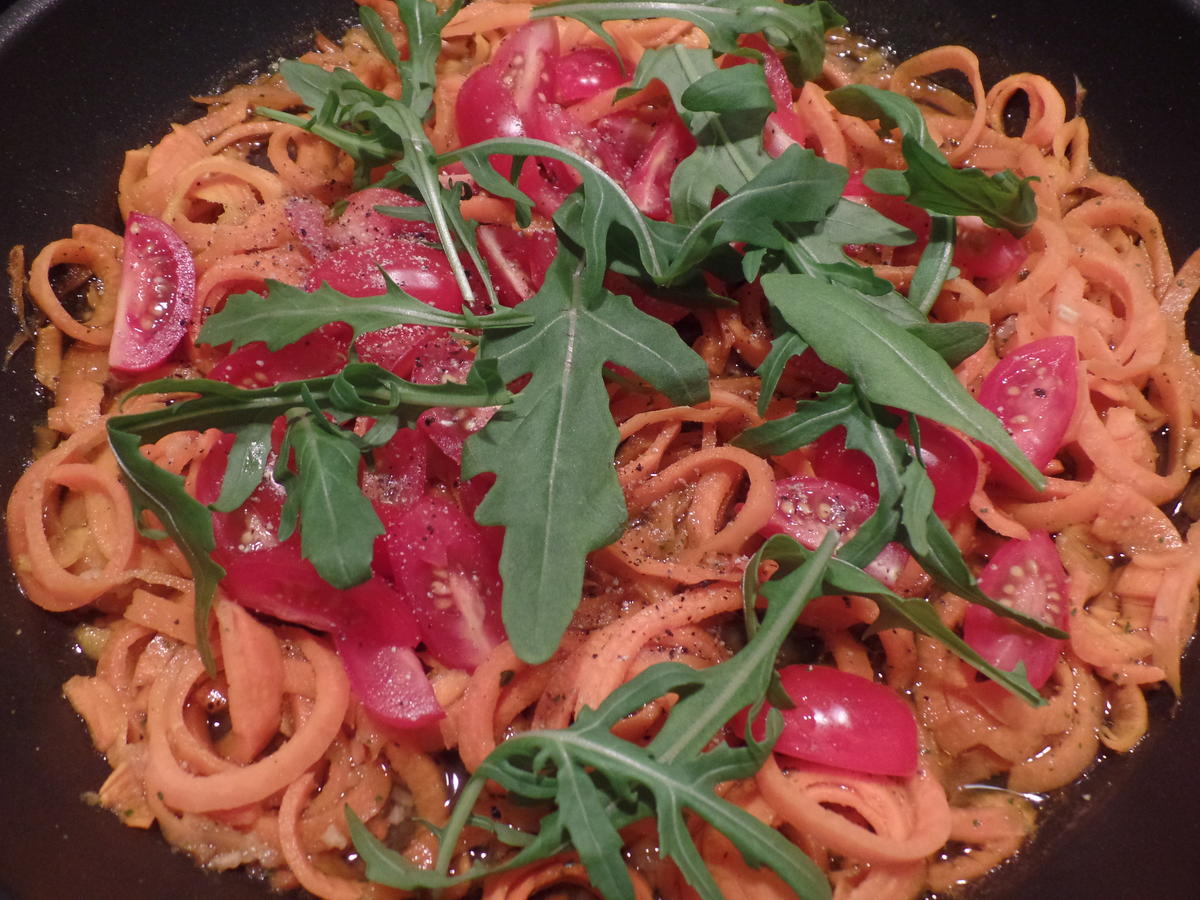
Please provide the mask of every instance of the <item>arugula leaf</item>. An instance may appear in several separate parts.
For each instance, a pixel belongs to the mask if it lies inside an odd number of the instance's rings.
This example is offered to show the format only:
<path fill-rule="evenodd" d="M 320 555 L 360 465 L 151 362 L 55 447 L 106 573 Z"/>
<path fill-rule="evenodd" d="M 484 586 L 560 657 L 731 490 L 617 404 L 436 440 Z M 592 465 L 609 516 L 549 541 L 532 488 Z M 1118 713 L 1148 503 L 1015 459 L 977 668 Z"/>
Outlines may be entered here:
<path fill-rule="evenodd" d="M 903 136 L 902 149 L 908 168 L 904 173 L 880 173 L 880 169 L 868 172 L 864 180 L 871 188 L 897 194 L 901 174 L 907 189 L 903 192 L 912 203 L 946 216 L 978 215 L 989 225 L 1007 229 L 1018 237 L 1027 232 L 1036 218 L 1036 199 L 1029 185 L 1030 178 L 1020 179 L 1008 170 L 990 176 L 976 168 L 955 169 L 949 164 L 931 137 L 918 107 L 907 97 L 867 85 L 850 85 L 830 92 L 826 97 L 839 111 L 865 119 L 877 119 L 884 130 L 899 129 Z"/>
<path fill-rule="evenodd" d="M 321 326 L 333 322 L 344 322 L 354 330 L 354 336 L 400 324 L 410 324 L 464 329 L 510 327 L 531 323 L 532 318 L 524 312 L 504 308 L 485 316 L 450 313 L 418 300 L 402 290 L 385 274 L 387 293 L 372 297 L 350 297 L 325 284 L 313 292 L 268 279 L 266 298 L 253 291 L 229 297 L 224 307 L 205 321 L 198 337 L 198 343 L 217 345 L 229 343 L 234 350 L 253 342 L 263 341 L 272 352 L 299 340 Z"/>
<path fill-rule="evenodd" d="M 840 558 L 859 567 L 867 566 L 889 540 L 898 539 L 941 587 L 1038 632 L 1058 639 L 1065 636 L 1060 630 L 996 601 L 980 590 L 959 549 L 932 507 L 933 486 L 920 460 L 919 452 L 910 452 L 884 418 L 884 414 L 863 397 L 859 385 L 844 384 L 812 401 L 801 401 L 795 414 L 746 430 L 733 441 L 735 445 L 761 454 L 778 455 L 808 444 L 836 426 L 846 428 L 845 446 L 866 453 L 874 465 L 879 495 L 875 512 L 839 550 Z M 912 429 L 919 442 L 919 428 Z"/>
<path fill-rule="evenodd" d="M 461 161 L 484 190 L 530 204 L 529 199 L 491 166 L 490 157 L 499 153 L 519 157 L 541 156 L 560 160 L 572 166 L 583 180 L 578 192 L 582 203 L 567 205 L 567 214 L 574 210 L 578 214 L 567 228 L 589 260 L 604 261 L 609 234 L 616 227 L 620 227 L 635 241 L 642 265 L 650 278 L 659 283 L 665 283 L 675 242 L 670 238 L 678 229 L 657 227 L 665 223 L 655 223 L 643 214 L 615 180 L 592 162 L 555 144 L 526 138 L 488 140 L 452 151 L 439 158 L 439 164 Z M 598 263 L 587 268 L 584 276 L 597 284 L 604 278 L 604 266 Z"/>
<path fill-rule="evenodd" d="M 210 510 L 186 492 L 182 478 L 163 470 L 141 453 L 140 447 L 174 432 L 215 428 L 238 434 L 241 449 L 229 458 L 237 488 L 218 499 L 218 508 L 253 490 L 264 475 L 261 467 L 255 480 L 251 462 L 266 459 L 270 430 L 277 417 L 288 416 L 286 439 L 298 451 L 298 470 L 287 477 L 288 500 L 301 514 L 302 554 L 312 560 L 322 577 L 336 587 L 348 587 L 369 578 L 373 536 L 382 530 L 375 512 L 358 488 L 358 461 L 367 444 L 351 432 L 335 428 L 325 418 L 326 412 L 336 418 L 389 415 L 409 426 L 428 408 L 447 406 L 492 406 L 510 399 L 491 362 L 474 365 L 466 384 L 416 385 L 372 364 L 352 363 L 339 374 L 250 390 L 207 379 L 162 379 L 145 383 L 128 392 L 125 400 L 145 394 L 196 395 L 153 411 L 112 416 L 107 423 L 109 443 L 127 485 L 140 523 L 143 511 L 153 512 L 190 564 L 196 581 L 195 611 L 198 646 L 208 666 L 213 664 L 207 629 L 214 591 L 225 571 L 212 559 L 215 543 Z"/>
<path fill-rule="evenodd" d="M 394 135 L 376 130 L 373 125 L 378 110 L 395 102 L 387 95 L 368 87 L 349 71 L 342 69 L 328 71 L 317 65 L 294 60 L 285 60 L 280 63 L 280 71 L 288 85 L 314 113 L 309 118 L 260 106 L 256 111 L 261 115 L 308 130 L 346 152 L 356 163 L 355 187 L 364 187 L 370 180 L 370 173 L 375 167 L 390 162 L 403 154 L 403 145 Z"/>
<path fill-rule="evenodd" d="M 404 28 L 407 45 L 407 58 L 401 58 L 392 40 L 375 11 L 365 6 L 360 9 L 360 17 L 371 38 L 397 69 L 401 77 L 401 101 L 421 119 L 427 118 L 431 112 L 436 79 L 436 64 L 441 48 L 441 30 L 462 8 L 464 0 L 452 0 L 440 14 L 437 5 L 429 0 L 395 0 L 398 13 Z"/>
<path fill-rule="evenodd" d="M 771 716 L 767 740 L 736 748 L 721 744 L 704 751 L 736 711 L 761 701 L 773 674 L 776 655 L 798 616 L 826 580 L 834 542 L 830 539 L 790 569 L 786 590 L 773 590 L 764 618 L 745 647 L 730 660 L 702 671 L 677 663 L 658 663 L 617 689 L 595 711 L 584 709 L 569 729 L 526 732 L 506 740 L 489 755 L 463 787 L 442 837 L 436 870 L 423 870 L 385 846 L 346 808 L 354 845 L 366 863 L 370 880 L 402 889 L 436 889 L 449 887 L 552 856 L 575 847 L 591 878 L 609 898 L 633 898 L 632 886 L 622 860 L 619 828 L 649 816 L 656 818 L 662 857 L 672 859 L 703 900 L 721 900 L 722 894 L 699 854 L 684 816 L 689 811 L 724 834 L 752 867 L 769 867 L 801 898 L 829 898 L 832 892 L 821 871 L 779 832 L 719 796 L 715 789 L 720 782 L 751 776 L 761 765 L 780 730 L 778 714 Z M 515 855 L 497 864 L 477 866 L 459 876 L 446 873 L 463 826 L 480 820 L 472 810 L 490 780 L 526 801 L 553 803 L 529 842 Z M 680 698 L 654 740 L 645 748 L 614 736 L 611 728 L 644 705 L 671 692 Z"/>
<path fill-rule="evenodd" d="M 951 426 L 991 446 L 1031 484 L 1041 489 L 1045 478 L 1030 463 L 995 416 L 973 400 L 939 356 L 921 340 L 877 315 L 871 303 L 848 289 L 804 275 L 769 274 L 762 278 L 763 287 L 776 310 L 816 351 L 823 361 L 845 372 L 872 401 L 882 406 L 897 406 Z"/>
<path fill-rule="evenodd" d="M 463 467 L 465 477 L 491 470 L 498 478 L 477 511 L 480 523 L 506 526 L 501 568 L 504 585 L 503 617 L 516 653 L 528 661 L 543 661 L 553 653 L 579 601 L 586 553 L 614 540 L 626 520 L 626 508 L 612 465 L 618 434 L 611 416 L 602 371 L 607 361 L 632 369 L 677 403 L 691 404 L 707 397 L 708 369 L 671 327 L 636 309 L 628 298 L 610 294 L 586 275 L 587 260 L 564 240 L 540 290 L 520 307 L 536 317 L 532 327 L 486 332 L 479 347 L 480 360 L 495 360 L 504 382 L 532 373 L 530 383 L 465 444 Z"/>
<path fill-rule="evenodd" d="M 603 22 L 617 19 L 674 18 L 692 22 L 706 33 L 714 50 L 723 53 L 746 54 L 746 50 L 737 45 L 742 34 L 762 32 L 769 41 L 792 55 L 798 79 L 811 80 L 820 73 L 824 57 L 824 35 L 830 28 L 841 27 L 847 21 L 825 0 L 801 5 L 784 4 L 767 0 L 566 0 L 543 6 L 535 6 L 531 13 L 534 18 L 553 15 L 575 18 L 583 23 L 616 50 L 615 42 L 603 27 Z"/>
<path fill-rule="evenodd" d="M 827 595 L 851 594 L 869 597 L 877 602 L 881 613 L 871 629 L 903 628 L 932 638 L 943 644 L 961 659 L 1020 698 L 1034 706 L 1045 706 L 1047 701 L 1028 682 L 1020 665 L 1011 673 L 987 662 L 968 644 L 942 622 L 933 604 L 923 598 L 906 598 L 896 594 L 866 572 L 839 557 L 834 557 L 825 568 L 820 592 Z M 761 593 L 772 603 L 778 602 L 792 591 L 806 564 L 818 552 L 807 549 L 789 537 L 777 535 L 769 539 L 750 561 L 743 582 L 743 589 L 752 597 L 754 575 L 763 561 L 770 559 L 779 563 L 779 568 L 769 581 L 761 585 Z"/>
<path fill-rule="evenodd" d="M 775 105 L 766 81 L 763 67 L 754 65 L 744 65 L 726 69 L 716 69 L 707 73 L 684 90 L 680 98 L 682 107 L 695 112 L 725 112 L 767 109 L 773 110 Z"/>
<path fill-rule="evenodd" d="M 697 148 L 677 166 L 671 181 L 671 205 L 676 224 L 691 227 L 712 210 L 714 194 L 720 191 L 731 194 L 751 180 L 771 160 L 762 147 L 762 133 L 770 108 L 743 110 L 727 107 L 716 110 L 692 110 L 683 99 L 693 84 L 708 78 L 729 78 L 740 66 L 720 74 L 710 50 L 674 46 L 646 51 L 632 81 L 633 89 L 640 89 L 656 79 L 666 86 L 682 119 L 697 140 Z"/>

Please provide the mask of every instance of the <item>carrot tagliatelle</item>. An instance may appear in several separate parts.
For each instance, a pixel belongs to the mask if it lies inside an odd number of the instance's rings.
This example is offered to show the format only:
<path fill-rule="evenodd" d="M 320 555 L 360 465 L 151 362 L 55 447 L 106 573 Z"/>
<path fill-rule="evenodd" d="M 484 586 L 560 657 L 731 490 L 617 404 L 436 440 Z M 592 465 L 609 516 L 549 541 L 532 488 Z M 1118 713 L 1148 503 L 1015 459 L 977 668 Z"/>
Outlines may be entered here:
<path fill-rule="evenodd" d="M 42 315 L 34 367 L 53 395 L 47 422 L 55 442 L 28 467 L 7 502 L 8 545 L 27 598 L 50 612 L 90 611 L 77 637 L 97 667 L 63 688 L 113 770 L 94 798 L 132 827 L 153 828 L 209 869 L 260 868 L 275 885 L 332 900 L 409 896 L 369 882 L 353 850 L 345 809 L 414 864 L 428 869 L 447 851 L 456 872 L 510 851 L 484 828 L 469 828 L 455 848 L 438 848 L 452 785 L 513 734 L 565 727 L 654 664 L 673 659 L 700 671 L 724 663 L 744 641 L 742 582 L 750 556 L 803 505 L 785 486 L 850 481 L 847 445 L 828 435 L 775 455 L 734 445 L 742 432 L 783 418 L 844 380 L 808 350 L 783 367 L 773 393 L 761 398 L 778 326 L 760 283 L 725 272 L 706 283 L 720 301 L 687 308 L 645 294 L 613 274 L 612 288 L 678 328 L 708 370 L 708 399 L 683 406 L 621 367 L 610 366 L 606 386 L 617 443 L 613 464 L 629 517 L 620 534 L 587 558 L 582 602 L 554 654 L 531 663 L 473 606 L 464 631 L 478 653 L 467 662 L 430 637 L 372 651 L 376 667 L 409 660 L 403 678 L 427 677 L 437 713 L 407 730 L 364 701 L 347 634 L 312 610 L 248 601 L 235 570 L 218 588 L 207 632 L 196 632 L 194 575 L 181 548 L 150 533 L 163 523 L 131 501 L 104 431 L 113 414 L 163 408 L 161 395 L 122 396 L 151 376 L 214 377 L 255 388 L 270 383 L 262 373 L 231 370 L 226 352 L 198 341 L 202 326 L 232 296 L 278 284 L 311 289 L 341 271 L 328 264 L 402 238 L 369 198 L 354 206 L 363 181 L 351 156 L 307 130 L 261 114 L 303 108 L 301 97 L 277 74 L 202 100 L 204 115 L 127 154 L 119 183 L 120 211 L 161 219 L 182 241 L 195 265 L 195 293 L 181 345 L 155 367 L 135 374 L 109 367 L 125 253 L 122 236 L 83 224 L 33 257 L 24 288 Z M 1054 644 L 1036 707 L 980 678 L 939 641 L 895 627 L 866 596 L 816 597 L 794 627 L 793 661 L 839 669 L 889 687 L 915 718 L 921 756 L 914 772 L 886 775 L 775 753 L 754 776 L 721 785 L 721 797 L 798 845 L 829 878 L 834 897 L 905 900 L 978 878 L 1016 853 L 1037 825 L 1026 796 L 1067 786 L 1105 754 L 1131 751 L 1151 726 L 1145 696 L 1161 687 L 1180 692 L 1180 659 L 1196 626 L 1200 533 L 1167 515 L 1196 468 L 1200 385 L 1182 318 L 1200 283 L 1200 256 L 1174 269 L 1157 218 L 1131 186 L 1090 164 L 1087 126 L 1046 78 L 1019 73 L 989 87 L 968 47 L 936 47 L 895 66 L 840 28 L 830 31 L 820 77 L 785 91 L 766 127 L 765 145 L 798 143 L 851 173 L 845 194 L 931 241 L 927 213 L 865 185 L 864 170 L 907 168 L 901 141 L 826 96 L 838 87 L 867 84 L 913 100 L 948 163 L 1029 178 L 1037 219 L 1019 239 L 969 216 L 957 222 L 956 270 L 930 297 L 931 322 L 985 324 L 989 338 L 954 366 L 956 380 L 976 398 L 1022 347 L 1069 338 L 1073 412 L 1044 464 L 1045 490 L 1024 486 L 997 456 L 947 429 L 971 474 L 959 506 L 942 517 L 950 540 L 986 585 L 988 562 L 1012 543 L 1047 539 L 1062 575 L 1063 641 Z M 596 128 L 628 184 L 650 192 L 653 173 L 692 145 L 651 144 L 675 122 L 671 94 L 659 80 L 619 93 L 627 74 L 614 65 L 613 84 L 554 103 L 566 134 Z M 397 518 L 423 503 L 453 517 L 478 505 L 456 466 L 464 451 L 437 437 L 487 422 L 492 410 L 429 409 L 402 451 L 377 450 L 372 500 L 394 502 Z M 459 97 L 531 19 L 532 3 L 474 0 L 445 24 L 426 135 L 438 153 L 464 145 Z M 520 260 L 556 232 L 540 207 L 527 228 L 513 203 L 447 168 L 469 195 L 462 204 L 496 282 L 525 300 L 545 275 Z M 303 59 L 395 99 L 407 88 L 391 57 L 410 46 L 395 4 L 364 0 L 393 42 L 382 51 L 370 29 L 352 28 L 339 42 L 322 37 Z M 748 864 L 724 834 L 696 817 L 688 828 L 724 897 L 791 897 L 777 876 Z M 167 433 L 141 451 L 198 497 L 231 443 L 214 429 Z M 674 862 L 659 858 L 653 822 L 624 828 L 624 865 L 637 899 L 699 897 Z M 477 897 L 517 900 L 592 882 L 571 851 L 486 878 Z M 940 622 L 972 643 L 974 608 L 892 544 L 894 590 L 930 602 Z M 709 37 L 688 21 L 646 18 L 606 24 L 624 67 L 661 47 L 707 48 Z M 463 597 L 486 594 L 455 566 L 470 553 L 441 534 L 424 540 L 449 541 L 428 576 L 429 609 L 406 613 L 422 629 Z M 883 285 L 907 293 L 923 284 L 925 262 L 911 244 L 862 243 L 846 250 Z M 585 63 L 608 78 L 606 43 L 579 21 L 553 18 L 560 74 Z M 388 360 L 426 383 L 462 378 L 400 324 L 389 330 Z M 669 694 L 620 722 L 617 736 L 644 745 L 662 728 L 678 698 Z M 402 597 L 419 555 L 389 552 L 390 533 L 375 548 L 388 596 Z M 330 353 L 329 375 L 356 353 L 334 323 L 300 341 L 309 357 Z M 524 829 L 542 814 L 492 790 L 478 813 Z M 237 546 L 279 548 L 259 515 L 237 519 Z M 1029 112 L 1021 134 L 1010 134 L 1005 113 L 1022 96 Z M 960 98 L 935 82 L 947 70 L 963 75 L 971 94 Z M 545 162 L 534 190 L 570 192 Z M 839 502 L 824 496 L 813 513 L 826 529 Z M 445 352 L 470 360 L 461 340 Z M 347 425 L 367 436 L 373 419 Z"/>

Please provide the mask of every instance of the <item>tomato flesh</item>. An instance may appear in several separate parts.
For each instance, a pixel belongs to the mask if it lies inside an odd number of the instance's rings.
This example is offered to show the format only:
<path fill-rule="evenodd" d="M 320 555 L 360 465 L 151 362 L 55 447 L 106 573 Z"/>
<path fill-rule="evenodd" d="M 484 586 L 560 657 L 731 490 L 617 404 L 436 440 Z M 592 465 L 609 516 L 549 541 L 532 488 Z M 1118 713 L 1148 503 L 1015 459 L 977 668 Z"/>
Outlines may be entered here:
<path fill-rule="evenodd" d="M 775 512 L 759 532 L 763 535 L 786 534 L 810 549 L 815 549 L 830 529 L 836 530 L 842 544 L 871 516 L 877 504 L 866 492 L 832 480 L 802 476 L 794 476 L 776 480 L 777 503 Z M 891 541 L 865 569 L 885 584 L 895 584 L 908 558 L 908 552 L 899 544 Z"/>
<path fill-rule="evenodd" d="M 997 415 L 1020 449 L 1037 469 L 1042 470 L 1058 452 L 1074 415 L 1078 397 L 1077 353 L 1074 338 L 1069 336 L 1051 336 L 1028 343 L 1005 356 L 989 373 L 980 387 L 978 402 Z M 1011 470 L 989 447 L 984 452 L 993 463 L 993 470 L 1012 477 Z"/>
<path fill-rule="evenodd" d="M 919 757 L 918 728 L 911 708 L 888 687 L 828 666 L 794 665 L 780 669 L 779 676 L 783 687 L 794 704 L 793 708 L 781 710 L 783 729 L 773 751 L 783 756 L 868 774 L 903 777 L 916 773 Z M 768 709 L 763 709 L 752 726 L 751 732 L 758 740 L 764 736 Z M 744 711 L 731 722 L 737 735 L 744 735 L 749 711 Z"/>
<path fill-rule="evenodd" d="M 997 601 L 1050 625 L 1065 629 L 1068 623 L 1068 577 L 1052 539 L 1045 531 L 1030 532 L 1030 540 L 1009 540 L 994 554 L 979 576 L 979 588 Z M 971 605 L 964 616 L 963 638 L 989 662 L 1010 672 L 1019 662 L 1024 664 L 1029 682 L 1035 688 L 1042 687 L 1051 674 L 1065 642 L 1039 634 L 978 605 Z"/>
<path fill-rule="evenodd" d="M 195 264 L 189 248 L 172 228 L 160 219 L 135 211 L 128 217 L 123 247 L 122 277 L 117 297 L 113 334 L 109 349 L 109 364 L 115 371 L 142 372 L 163 364 L 171 355 L 187 333 L 192 322 L 196 291 Z"/>
<path fill-rule="evenodd" d="M 999 284 L 1019 271 L 1027 259 L 1028 253 L 1019 240 L 1005 230 L 987 227 L 982 222 L 970 223 L 960 217 L 953 262 L 968 278 L 982 279 L 990 286 Z"/>

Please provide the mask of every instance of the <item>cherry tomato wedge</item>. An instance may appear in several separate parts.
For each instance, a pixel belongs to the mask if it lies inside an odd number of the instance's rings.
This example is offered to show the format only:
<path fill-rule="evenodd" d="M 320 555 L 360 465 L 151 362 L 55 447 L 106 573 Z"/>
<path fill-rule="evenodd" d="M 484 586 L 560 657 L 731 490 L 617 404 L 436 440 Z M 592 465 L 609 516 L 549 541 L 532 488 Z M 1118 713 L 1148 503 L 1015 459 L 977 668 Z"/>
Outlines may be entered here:
<path fill-rule="evenodd" d="M 1048 624 L 1064 629 L 1068 623 L 1068 578 L 1053 541 L 1046 532 L 1034 531 L 1028 541 L 1010 540 L 993 555 L 979 576 L 979 587 L 987 594 L 1002 603 Z M 963 638 L 989 662 L 1010 672 L 1019 662 L 1024 664 L 1029 682 L 1035 688 L 1041 688 L 1049 677 L 1065 642 L 1042 635 L 977 605 L 971 605 L 964 616 Z"/>
<path fill-rule="evenodd" d="M 161 220 L 139 212 L 132 212 L 128 219 L 124 241 L 122 276 L 117 298 L 113 335 L 109 350 L 109 364 L 115 371 L 142 372 L 164 363 L 187 333 L 192 320 L 196 289 L 195 264 L 189 248 L 170 226 Z"/>
<path fill-rule="evenodd" d="M 765 536 L 782 533 L 789 535 L 808 548 L 815 549 L 830 528 L 837 530 L 843 544 L 871 515 L 877 504 L 866 492 L 832 480 L 802 476 L 793 476 L 776 480 L 777 505 L 775 512 L 759 532 Z M 886 584 L 894 584 L 908 559 L 908 553 L 900 544 L 893 542 L 885 546 L 873 562 L 865 570 Z"/>
<path fill-rule="evenodd" d="M 293 343 L 271 352 L 263 342 L 252 342 L 231 353 L 211 369 L 207 377 L 247 389 L 257 389 L 288 381 L 317 377 L 337 372 L 346 364 L 349 329 L 339 323 L 313 332 Z"/>
<path fill-rule="evenodd" d="M 1074 338 L 1069 336 L 1051 336 L 1028 343 L 1005 356 L 985 378 L 978 395 L 979 403 L 996 414 L 1018 446 L 1036 468 L 1043 469 L 1058 452 L 1074 415 L 1078 397 L 1077 353 Z M 989 447 L 984 452 L 1007 474 L 1011 469 Z"/>
<path fill-rule="evenodd" d="M 828 666 L 792 665 L 779 671 L 782 685 L 794 704 L 793 708 L 780 710 L 785 725 L 773 750 L 778 754 L 830 766 L 869 774 L 900 777 L 912 775 L 917 770 L 919 755 L 918 731 L 914 715 L 907 703 L 886 686 Z M 760 740 L 764 735 L 767 712 L 764 708 L 752 726 L 752 734 Z M 748 712 L 744 711 L 731 722 L 738 736 L 744 735 Z"/>
<path fill-rule="evenodd" d="M 422 640 L 436 658 L 446 665 L 473 671 L 505 636 L 500 616 L 500 529 L 481 527 L 451 498 L 441 491 L 429 491 L 422 499 L 405 508 L 382 510 L 386 531 L 385 539 L 397 588 L 403 592 L 419 624 Z"/>
<path fill-rule="evenodd" d="M 965 441 L 945 427 L 931 420 L 920 419 L 921 458 L 934 487 L 933 511 L 943 519 L 948 518 L 966 507 L 974 490 L 978 473 L 978 460 Z M 839 426 L 827 432 L 816 442 L 812 463 L 814 473 L 821 477 L 844 483 L 863 491 L 878 500 L 878 486 L 874 465 L 866 453 L 845 448 L 845 429 Z M 906 440 L 909 436 L 907 419 L 897 430 L 898 435 Z"/>
<path fill-rule="evenodd" d="M 970 221 L 970 217 L 958 219 L 958 231 L 953 260 L 953 264 L 962 270 L 966 277 L 983 279 L 991 285 L 997 285 L 1018 272 L 1028 258 L 1028 253 L 1019 240 L 1005 230 L 987 227 L 980 221 Z"/>

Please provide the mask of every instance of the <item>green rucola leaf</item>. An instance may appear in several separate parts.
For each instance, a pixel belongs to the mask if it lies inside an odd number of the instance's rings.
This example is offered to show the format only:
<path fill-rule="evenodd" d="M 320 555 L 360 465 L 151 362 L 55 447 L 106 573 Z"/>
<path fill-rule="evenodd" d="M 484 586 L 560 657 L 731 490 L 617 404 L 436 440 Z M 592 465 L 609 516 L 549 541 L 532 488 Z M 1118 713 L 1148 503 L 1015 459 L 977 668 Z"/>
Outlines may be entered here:
<path fill-rule="evenodd" d="M 671 180 L 671 201 L 674 220 L 690 228 L 712 210 L 714 195 L 719 191 L 732 194 L 757 175 L 771 160 L 762 147 L 762 133 L 769 109 L 702 111 L 690 110 L 684 102 L 684 96 L 691 86 L 720 72 L 708 50 L 673 47 L 647 51 L 639 65 L 632 84 L 636 90 L 657 79 L 667 87 L 682 119 L 697 140 L 697 148 L 679 164 Z"/>
<path fill-rule="evenodd" d="M 714 69 L 687 87 L 679 98 L 683 107 L 694 112 L 742 112 L 753 109 L 773 110 L 775 105 L 766 81 L 762 66 L 742 65 L 727 69 Z"/>
<path fill-rule="evenodd" d="M 625 503 L 611 464 L 618 439 L 601 370 L 610 361 L 634 370 L 677 403 L 690 404 L 707 396 L 707 368 L 671 327 L 637 310 L 627 298 L 611 295 L 583 275 L 584 263 L 564 241 L 540 291 L 520 307 L 535 316 L 535 324 L 523 329 L 488 331 L 480 344 L 479 357 L 496 361 L 505 382 L 531 373 L 530 383 L 466 444 L 463 466 L 465 476 L 491 470 L 498 478 L 476 514 L 480 523 L 506 526 L 501 568 L 504 585 L 504 621 L 512 643 L 523 660 L 541 661 L 552 655 L 579 601 L 586 554 L 616 538 L 626 519 Z"/>
<path fill-rule="evenodd" d="M 866 299 L 846 288 L 803 275 L 772 274 L 762 277 L 763 287 L 776 310 L 816 351 L 823 361 L 845 372 L 871 401 L 882 406 L 895 406 L 944 423 L 991 446 L 1031 484 L 1040 489 L 1045 480 L 1024 455 L 995 416 L 976 403 L 956 379 L 942 358 L 920 339 L 878 316 Z"/>
<path fill-rule="evenodd" d="M 351 326 L 356 336 L 400 324 L 410 324 L 462 329 L 509 327 L 530 323 L 530 316 L 514 309 L 506 309 L 484 316 L 464 315 L 447 312 L 416 299 L 402 290 L 385 274 L 387 293 L 372 297 L 350 297 L 324 284 L 314 292 L 267 279 L 267 297 L 251 292 L 230 296 L 222 310 L 205 320 L 197 342 L 215 345 L 229 343 L 234 350 L 252 342 L 263 341 L 272 352 L 300 340 L 316 329 L 331 322 L 343 322 Z"/>
<path fill-rule="evenodd" d="M 231 447 L 219 497 L 209 508 L 218 512 L 230 512 L 238 508 L 246 501 L 261 482 L 263 473 L 271 447 L 271 423 L 257 422 L 234 427 L 230 430 L 237 436 Z"/>
<path fill-rule="evenodd" d="M 421 119 L 426 118 L 431 110 L 436 78 L 436 64 L 441 48 L 441 30 L 457 13 L 465 0 L 452 0 L 443 11 L 439 12 L 438 7 L 428 0 L 396 0 L 396 6 L 403 26 L 408 47 L 407 58 L 390 58 L 401 74 L 401 102 L 406 105 Z M 372 10 L 364 6 L 359 12 L 362 17 Z"/>
<path fill-rule="evenodd" d="M 324 580 L 339 589 L 349 588 L 370 579 L 375 537 L 383 533 L 384 529 L 371 503 L 360 491 L 357 480 L 362 455 L 356 445 L 338 432 L 327 428 L 323 420 L 306 414 L 289 425 L 289 438 L 296 455 L 296 476 L 288 486 L 289 498 L 296 491 L 301 527 L 301 555 L 312 562 Z"/>
<path fill-rule="evenodd" d="M 1021 180 L 1008 170 L 991 176 L 978 169 L 956 169 L 950 166 L 931 137 L 919 108 L 908 97 L 866 85 L 852 85 L 830 92 L 827 96 L 831 103 L 842 112 L 868 120 L 878 120 L 884 131 L 899 129 L 903 136 L 902 148 L 908 168 L 902 173 L 868 172 L 865 181 L 871 187 L 886 193 L 904 193 L 911 202 L 943 216 L 979 216 L 989 225 L 1006 229 L 1018 236 L 1026 233 L 1036 218 L 1036 202 L 1028 178 Z M 928 290 L 935 281 L 940 290 L 940 281 L 930 275 L 920 287 L 921 305 L 926 308 Z M 937 244 L 953 239 L 947 233 L 948 227 L 943 222 Z M 946 251 L 942 247 L 938 254 L 944 256 Z M 905 189 L 901 191 L 901 175 Z M 941 265 L 948 268 L 948 260 Z"/>
<path fill-rule="evenodd" d="M 215 542 L 210 511 L 186 492 L 183 478 L 161 468 L 143 455 L 140 448 L 143 442 L 136 430 L 136 416 L 114 416 L 107 421 L 108 440 L 131 500 L 136 522 L 142 527 L 144 511 L 153 513 L 162 524 L 164 531 L 153 536 L 173 538 L 190 567 L 195 584 L 194 615 L 198 648 L 209 671 L 215 671 L 215 663 L 208 637 L 208 622 L 216 586 L 226 572 L 212 558 Z"/>

